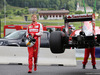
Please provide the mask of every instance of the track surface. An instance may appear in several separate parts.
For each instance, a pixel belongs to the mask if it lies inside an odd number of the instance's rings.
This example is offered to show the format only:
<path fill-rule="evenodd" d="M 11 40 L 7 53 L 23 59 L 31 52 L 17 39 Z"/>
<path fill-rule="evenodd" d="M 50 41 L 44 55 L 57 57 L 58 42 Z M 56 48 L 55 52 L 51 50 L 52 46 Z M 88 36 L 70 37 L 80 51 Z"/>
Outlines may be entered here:
<path fill-rule="evenodd" d="M 100 75 L 100 61 L 97 61 L 97 65 L 96 63 L 97 69 L 96 70 L 92 69 L 91 62 L 92 61 L 89 61 L 86 67 L 86 69 L 82 69 L 82 61 L 77 61 L 77 66 L 76 67 L 72 67 L 58 66 L 38 66 L 38 69 L 35 73 L 34 71 L 30 74 L 27 73 L 28 69 L 28 65 L 18 65 L 12 64 L 8 65 L 0 64 L 0 75 Z"/>

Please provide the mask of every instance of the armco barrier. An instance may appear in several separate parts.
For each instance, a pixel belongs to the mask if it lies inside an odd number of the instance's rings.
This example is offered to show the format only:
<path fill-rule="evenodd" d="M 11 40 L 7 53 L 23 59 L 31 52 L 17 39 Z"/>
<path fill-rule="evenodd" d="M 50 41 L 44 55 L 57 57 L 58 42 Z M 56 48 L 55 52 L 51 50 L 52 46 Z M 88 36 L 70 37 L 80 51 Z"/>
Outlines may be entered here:
<path fill-rule="evenodd" d="M 66 48 L 65 53 L 61 54 L 55 54 L 51 53 L 50 49 L 48 48 L 40 48 L 38 56 L 38 65 L 57 65 L 72 66 L 76 66 L 76 65 L 75 50 L 71 49 L 67 49 Z M 8 46 L 10 47 L 4 46 L 0 46 L 0 64 L 8 64 L 12 63 L 13 64 L 28 64 L 28 54 L 27 47 L 12 47 Z"/>

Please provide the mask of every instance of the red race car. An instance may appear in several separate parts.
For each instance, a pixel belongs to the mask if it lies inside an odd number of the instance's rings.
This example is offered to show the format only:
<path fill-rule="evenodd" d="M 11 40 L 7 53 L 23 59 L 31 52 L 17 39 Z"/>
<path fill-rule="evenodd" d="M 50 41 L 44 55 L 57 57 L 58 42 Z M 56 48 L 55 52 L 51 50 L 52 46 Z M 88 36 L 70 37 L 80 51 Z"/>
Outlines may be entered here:
<path fill-rule="evenodd" d="M 100 34 L 99 34 L 100 32 L 97 31 L 99 31 L 99 27 L 95 27 L 95 14 L 82 14 L 78 15 L 67 15 L 64 19 L 65 25 L 64 32 L 62 31 L 56 31 L 51 33 L 50 38 L 50 48 L 52 53 L 63 53 L 65 50 L 65 48 L 72 48 L 70 47 L 75 48 L 73 47 L 80 48 L 91 48 L 96 46 L 100 46 Z M 69 22 L 80 22 L 84 23 L 82 28 L 81 30 L 77 30 L 73 31 L 71 35 L 69 35 Z"/>

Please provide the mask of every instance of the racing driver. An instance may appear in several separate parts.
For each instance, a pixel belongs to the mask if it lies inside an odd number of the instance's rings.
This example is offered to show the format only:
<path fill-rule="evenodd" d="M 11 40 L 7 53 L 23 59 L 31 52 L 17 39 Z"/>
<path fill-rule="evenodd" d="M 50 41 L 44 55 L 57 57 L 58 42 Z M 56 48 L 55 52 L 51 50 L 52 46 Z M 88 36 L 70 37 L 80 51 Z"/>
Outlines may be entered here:
<path fill-rule="evenodd" d="M 35 40 L 36 38 L 36 40 L 35 44 L 31 47 L 28 47 L 28 51 L 29 55 L 28 59 L 29 67 L 28 65 L 29 69 L 28 73 L 32 73 L 33 57 L 34 57 L 34 71 L 38 70 L 37 69 L 37 63 L 38 51 L 40 47 L 40 38 L 43 33 L 43 28 L 42 24 L 37 22 L 37 18 L 36 14 L 33 14 L 31 18 L 32 22 L 29 26 L 28 24 L 28 26 L 26 34 L 27 39 L 28 38 L 30 33 L 31 35 Z"/>

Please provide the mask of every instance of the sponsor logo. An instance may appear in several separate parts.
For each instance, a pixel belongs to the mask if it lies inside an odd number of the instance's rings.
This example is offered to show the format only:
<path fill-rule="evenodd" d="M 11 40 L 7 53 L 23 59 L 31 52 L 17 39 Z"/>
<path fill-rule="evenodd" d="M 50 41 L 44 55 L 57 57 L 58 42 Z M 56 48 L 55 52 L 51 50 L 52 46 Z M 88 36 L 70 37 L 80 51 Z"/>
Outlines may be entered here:
<path fill-rule="evenodd" d="M 71 16 L 66 17 L 69 18 L 71 18 Z"/>
<path fill-rule="evenodd" d="M 88 14 L 84 14 L 80 15 L 67 15 L 68 20 L 69 19 L 80 18 L 90 18 L 88 17 L 92 18 L 92 15 Z"/>
<path fill-rule="evenodd" d="M 38 32 L 38 29 L 29 29 L 29 32 Z"/>

